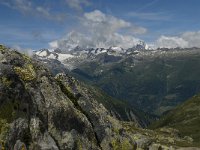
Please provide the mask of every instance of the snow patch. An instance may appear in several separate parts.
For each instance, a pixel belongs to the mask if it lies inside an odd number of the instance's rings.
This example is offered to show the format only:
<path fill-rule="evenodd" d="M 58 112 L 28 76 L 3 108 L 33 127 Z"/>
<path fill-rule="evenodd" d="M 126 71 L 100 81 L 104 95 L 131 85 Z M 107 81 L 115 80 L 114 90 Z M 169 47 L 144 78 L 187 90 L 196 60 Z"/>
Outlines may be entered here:
<path fill-rule="evenodd" d="M 47 57 L 50 59 L 56 59 L 56 56 L 53 54 L 51 54 Z"/>
<path fill-rule="evenodd" d="M 74 56 L 70 54 L 58 54 L 58 60 L 62 62 L 63 61 L 69 58 L 73 58 Z"/>
<path fill-rule="evenodd" d="M 41 57 L 46 57 L 47 56 L 47 52 L 45 51 L 41 51 L 43 52 L 39 51 L 35 53 L 37 54 L 37 55 Z"/>

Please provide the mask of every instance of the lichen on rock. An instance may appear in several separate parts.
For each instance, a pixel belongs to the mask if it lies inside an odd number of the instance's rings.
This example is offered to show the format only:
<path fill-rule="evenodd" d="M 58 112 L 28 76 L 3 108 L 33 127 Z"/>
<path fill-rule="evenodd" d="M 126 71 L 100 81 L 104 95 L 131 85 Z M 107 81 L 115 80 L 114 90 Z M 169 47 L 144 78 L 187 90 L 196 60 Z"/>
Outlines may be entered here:
<path fill-rule="evenodd" d="M 27 64 L 23 67 L 14 66 L 14 70 L 19 77 L 24 81 L 31 81 L 35 79 L 36 78 L 36 74 L 34 68 L 32 64 Z"/>
<path fill-rule="evenodd" d="M 12 81 L 7 78 L 8 77 L 3 76 L 1 77 L 0 78 L 1 82 L 6 86 L 9 87 L 12 83 Z"/>

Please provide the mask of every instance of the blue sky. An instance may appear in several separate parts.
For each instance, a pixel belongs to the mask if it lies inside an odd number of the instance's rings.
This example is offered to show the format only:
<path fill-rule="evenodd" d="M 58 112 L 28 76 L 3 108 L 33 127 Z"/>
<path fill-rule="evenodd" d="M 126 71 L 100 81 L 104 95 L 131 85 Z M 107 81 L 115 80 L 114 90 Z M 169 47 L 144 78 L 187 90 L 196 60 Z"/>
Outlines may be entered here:
<path fill-rule="evenodd" d="M 125 42 L 137 39 L 141 39 L 149 43 L 157 43 L 161 46 L 165 44 L 166 48 L 169 44 L 176 46 L 183 45 L 186 47 L 199 46 L 197 40 L 200 39 L 200 0 L 0 0 L 0 15 L 1 19 L 0 24 L 0 43 L 13 47 L 27 48 L 34 49 L 46 48 L 50 47 L 52 41 L 56 41 L 57 45 L 63 45 L 63 41 L 69 38 L 68 33 L 75 31 L 85 36 L 89 36 L 93 40 L 97 33 L 95 44 L 100 40 L 107 42 L 107 45 L 112 43 L 116 44 L 119 40 L 117 38 L 126 38 L 120 46 L 124 44 Z M 100 20 L 96 20 L 99 16 L 102 20 L 102 16 L 106 16 L 102 22 L 111 28 L 106 27 L 107 31 L 103 33 L 105 26 L 101 23 L 97 25 L 95 24 Z M 106 36 L 115 39 L 117 39 L 116 41 L 108 40 L 110 41 L 105 41 L 105 33 L 114 28 L 114 30 Z M 117 33 L 117 37 L 115 37 L 114 33 Z M 195 39 L 189 38 L 195 36 Z M 91 39 L 88 43 L 91 45 Z M 110 22 L 109 20 L 113 21 L 114 23 Z M 120 22 L 122 20 L 125 22 Z"/>

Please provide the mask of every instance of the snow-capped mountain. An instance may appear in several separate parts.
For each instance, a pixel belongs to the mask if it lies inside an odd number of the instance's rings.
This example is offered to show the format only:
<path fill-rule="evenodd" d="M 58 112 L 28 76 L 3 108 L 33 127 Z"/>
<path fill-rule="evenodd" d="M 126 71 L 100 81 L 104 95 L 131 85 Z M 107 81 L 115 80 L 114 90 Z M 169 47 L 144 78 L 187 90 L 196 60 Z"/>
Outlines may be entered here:
<path fill-rule="evenodd" d="M 69 69 L 72 69 L 77 65 L 85 61 L 91 61 L 97 59 L 98 59 L 104 62 L 104 60 L 107 62 L 112 62 L 115 60 L 119 60 L 119 58 L 122 58 L 127 56 L 128 55 L 135 54 L 139 52 L 139 51 L 146 50 L 145 47 L 142 48 L 143 45 L 138 46 L 137 44 L 137 46 L 130 49 L 124 49 L 120 47 L 113 46 L 109 48 L 82 48 L 78 46 L 73 49 L 74 50 L 67 51 L 63 51 L 60 49 L 51 50 L 47 49 L 42 49 L 36 52 L 35 53 L 34 57 L 36 57 L 41 60 L 45 63 L 49 63 L 46 61 L 56 60 L 60 61 L 63 64 Z"/>
<path fill-rule="evenodd" d="M 112 46 L 108 48 L 83 48 L 79 46 L 76 46 L 75 48 L 68 50 L 70 51 L 59 49 L 50 50 L 48 49 L 42 49 L 36 52 L 35 53 L 34 57 L 36 57 L 41 60 L 45 63 L 48 63 L 49 61 L 56 60 L 62 63 L 66 67 L 71 70 L 75 68 L 80 64 L 84 62 L 92 61 L 96 60 L 94 61 L 105 63 L 110 63 L 115 62 L 128 57 L 140 58 L 141 57 L 152 57 L 160 55 L 175 55 L 194 52 L 196 48 L 190 49 L 183 49 L 179 48 L 171 49 L 164 48 L 158 49 L 153 49 L 149 48 L 147 44 L 143 41 L 140 41 L 138 44 L 133 47 L 127 49 L 121 48 L 123 47 Z"/>
<path fill-rule="evenodd" d="M 109 55 L 118 56 L 122 56 L 136 52 L 145 50 L 149 50 L 147 45 L 145 42 L 141 41 L 139 41 L 139 43 L 133 47 L 131 48 L 125 49 L 121 47 L 113 46 L 112 46 L 108 48 L 84 48 L 77 46 L 66 51 L 67 50 L 62 50 L 57 48 L 57 49 L 54 50 L 42 49 L 36 52 L 35 54 L 42 59 L 57 59 L 61 61 L 75 57 L 85 57 L 90 58 L 88 57 L 96 56 L 100 54 L 105 53 Z"/>
<path fill-rule="evenodd" d="M 62 53 L 55 50 L 53 51 L 51 51 L 47 49 L 42 49 L 38 51 L 35 53 L 39 58 L 40 56 L 40 59 L 56 59 L 60 61 L 63 61 L 69 58 L 75 57 L 73 55 L 69 54 L 62 54 Z"/>

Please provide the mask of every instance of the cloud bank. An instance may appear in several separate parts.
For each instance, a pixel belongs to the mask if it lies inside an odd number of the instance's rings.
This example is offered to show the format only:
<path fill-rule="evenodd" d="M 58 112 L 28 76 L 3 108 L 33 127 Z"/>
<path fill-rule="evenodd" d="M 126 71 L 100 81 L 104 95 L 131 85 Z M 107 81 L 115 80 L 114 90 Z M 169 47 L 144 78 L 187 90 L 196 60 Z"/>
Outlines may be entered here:
<path fill-rule="evenodd" d="M 155 43 L 155 47 L 158 48 L 158 47 L 163 48 L 174 48 L 178 47 L 183 48 L 200 47 L 200 31 L 195 31 L 197 32 L 185 32 L 179 36 L 161 36 Z"/>
<path fill-rule="evenodd" d="M 135 45 L 141 40 L 139 39 L 134 37 L 133 35 L 144 34 L 147 30 L 148 29 L 138 26 L 136 26 L 131 23 L 119 18 L 109 15 L 107 15 L 102 12 L 98 10 L 93 11 L 88 13 L 84 13 L 80 21 L 81 26 L 84 30 L 85 31 L 80 33 L 73 31 L 71 32 L 62 38 L 49 43 L 50 47 L 53 48 L 59 48 L 67 50 L 71 50 L 73 47 L 78 46 L 85 48 L 90 47 L 102 47 L 107 48 L 111 46 L 117 46 L 125 48 L 133 47 Z M 127 35 L 120 34 L 121 29 L 122 30 L 126 30 L 130 32 L 130 33 L 131 34 Z"/>

